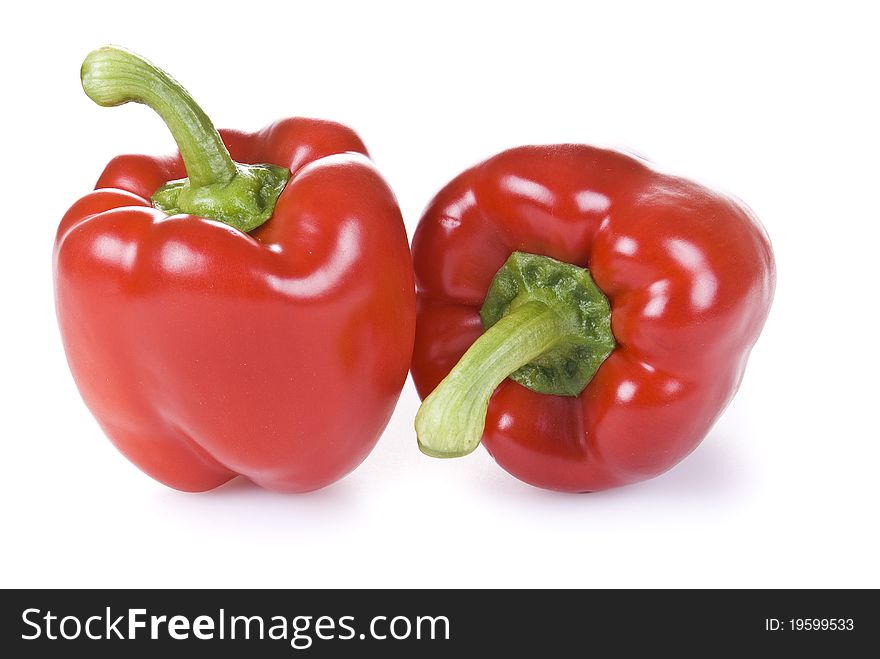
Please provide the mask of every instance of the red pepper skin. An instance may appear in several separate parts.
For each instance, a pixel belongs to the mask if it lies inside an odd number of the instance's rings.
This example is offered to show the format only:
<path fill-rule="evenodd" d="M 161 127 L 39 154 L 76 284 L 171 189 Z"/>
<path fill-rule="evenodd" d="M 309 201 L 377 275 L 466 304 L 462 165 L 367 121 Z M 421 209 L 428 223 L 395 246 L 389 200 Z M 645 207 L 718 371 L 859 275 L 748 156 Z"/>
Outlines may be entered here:
<path fill-rule="evenodd" d="M 94 191 L 76 202 L 59 225 L 54 256 L 57 313 L 68 361 L 84 400 L 116 447 L 143 471 L 174 489 L 207 491 L 241 474 L 267 489 L 300 493 L 329 485 L 355 468 L 370 452 L 391 415 L 408 370 L 415 326 L 415 298 L 411 259 L 403 223 L 394 195 L 370 162 L 364 145 L 352 131 L 335 123 L 288 118 L 253 134 L 221 130 L 221 135 L 233 158 L 243 163 L 268 163 L 289 168 L 292 174 L 269 221 L 248 235 L 221 223 L 187 215 L 168 216 L 150 206 L 149 196 L 163 183 L 186 176 L 181 159 L 130 155 L 110 161 Z"/>
<path fill-rule="evenodd" d="M 740 202 L 684 179 L 664 174 L 625 154 L 581 145 L 527 146 L 506 151 L 460 174 L 437 195 L 423 215 L 413 240 L 418 303 L 417 330 L 412 372 L 420 397 L 426 398 L 483 331 L 478 312 L 495 273 L 513 251 L 540 254 L 587 268 L 611 303 L 616 348 L 578 398 L 537 394 L 507 378 L 491 399 L 482 441 L 500 466 L 526 483 L 554 490 L 578 492 L 595 491 L 648 479 L 667 470 L 693 451 L 737 391 L 751 349 L 767 317 L 775 286 L 775 267 L 769 240 L 755 216 Z"/>

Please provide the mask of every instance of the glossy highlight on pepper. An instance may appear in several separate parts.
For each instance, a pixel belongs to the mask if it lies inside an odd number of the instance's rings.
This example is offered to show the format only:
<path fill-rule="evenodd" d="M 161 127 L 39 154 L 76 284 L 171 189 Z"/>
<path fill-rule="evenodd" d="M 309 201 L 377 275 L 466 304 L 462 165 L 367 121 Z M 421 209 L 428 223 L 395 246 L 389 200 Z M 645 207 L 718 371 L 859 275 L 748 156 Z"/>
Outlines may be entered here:
<path fill-rule="evenodd" d="M 191 492 L 213 489 L 240 474 L 268 489 L 298 493 L 326 486 L 353 470 L 372 449 L 389 419 L 406 377 L 413 342 L 415 301 L 412 267 L 405 230 L 394 195 L 370 160 L 361 139 L 347 127 L 325 120 L 285 118 L 253 133 L 218 130 L 179 84 L 158 68 L 126 50 L 109 47 L 93 52 L 83 65 L 83 88 L 102 106 L 135 101 L 156 109 L 171 129 L 182 154 L 168 157 L 123 154 L 109 162 L 93 191 L 72 205 L 58 228 L 54 256 L 56 309 L 68 362 L 84 400 L 113 444 L 144 472 L 171 487 Z"/>
<path fill-rule="evenodd" d="M 467 454 L 481 441 L 501 467 L 527 483 L 550 489 L 575 492 L 595 491 L 652 478 L 675 465 L 697 446 L 734 395 L 742 378 L 748 356 L 767 318 L 775 286 L 775 266 L 769 240 L 755 216 L 740 201 L 682 178 L 664 173 L 629 155 L 584 145 L 526 146 L 503 152 L 462 173 L 441 190 L 425 211 L 412 242 L 419 302 L 412 375 L 423 402 L 416 424 L 421 449 L 430 455 L 448 457 Z M 508 260 L 517 253 L 547 258 L 585 270 L 609 304 L 613 351 L 603 354 L 598 346 L 581 354 L 581 360 L 600 362 L 580 392 L 543 390 L 522 378 L 523 363 L 539 371 L 567 331 L 558 327 L 558 319 L 538 307 L 523 304 L 521 327 L 515 324 L 517 309 L 500 318 L 507 326 L 504 335 L 485 327 L 481 315 Z M 551 279 L 537 285 L 555 286 Z"/>

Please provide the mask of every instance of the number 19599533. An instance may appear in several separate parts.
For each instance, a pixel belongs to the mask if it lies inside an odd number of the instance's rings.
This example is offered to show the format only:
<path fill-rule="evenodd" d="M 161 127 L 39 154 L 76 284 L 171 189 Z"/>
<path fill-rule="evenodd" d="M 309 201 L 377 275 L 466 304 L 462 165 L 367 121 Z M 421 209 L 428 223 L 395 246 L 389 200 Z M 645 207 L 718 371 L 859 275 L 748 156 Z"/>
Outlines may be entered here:
<path fill-rule="evenodd" d="M 799 631 L 852 631 L 854 628 L 854 620 L 851 618 L 791 618 L 786 621 L 775 618 L 765 618 L 765 630 L 770 631 L 782 631 L 786 630 Z"/>

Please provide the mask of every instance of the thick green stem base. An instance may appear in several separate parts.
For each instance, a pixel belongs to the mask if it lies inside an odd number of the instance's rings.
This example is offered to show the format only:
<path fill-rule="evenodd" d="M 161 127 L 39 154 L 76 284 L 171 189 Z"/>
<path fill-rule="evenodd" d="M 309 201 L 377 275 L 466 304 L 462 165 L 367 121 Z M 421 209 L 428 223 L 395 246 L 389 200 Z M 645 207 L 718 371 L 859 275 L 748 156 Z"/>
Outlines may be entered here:
<path fill-rule="evenodd" d="M 236 164 L 236 175 L 228 182 L 193 187 L 189 178 L 172 181 L 160 187 L 151 198 L 153 206 L 171 215 L 185 213 L 223 222 L 244 232 L 251 231 L 267 221 L 272 216 L 276 203 L 290 176 L 288 169 L 270 165 L 250 165 Z"/>
<path fill-rule="evenodd" d="M 607 299 L 594 283 L 587 270 L 546 257 L 515 252 L 495 275 L 481 311 L 481 317 L 486 331 L 465 353 L 448 375 L 424 401 L 416 417 L 415 424 L 420 451 L 432 457 L 460 457 L 473 451 L 480 444 L 490 399 L 496 388 L 508 377 L 541 394 L 578 396 L 616 345 L 610 326 L 611 309 Z"/>

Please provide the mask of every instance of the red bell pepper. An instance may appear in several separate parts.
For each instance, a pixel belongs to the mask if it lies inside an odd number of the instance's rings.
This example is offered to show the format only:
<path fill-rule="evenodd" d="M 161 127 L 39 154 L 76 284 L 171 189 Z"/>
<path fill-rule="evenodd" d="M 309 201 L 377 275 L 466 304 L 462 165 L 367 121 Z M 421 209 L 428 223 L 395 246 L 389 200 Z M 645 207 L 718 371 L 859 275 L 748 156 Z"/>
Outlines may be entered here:
<path fill-rule="evenodd" d="M 775 267 L 769 240 L 757 219 L 741 202 L 681 178 L 665 174 L 626 154 L 580 145 L 522 147 L 504 152 L 460 174 L 437 195 L 423 215 L 413 240 L 418 302 L 417 329 L 412 374 L 424 402 L 415 421 L 421 449 L 432 456 L 450 457 L 467 454 L 482 441 L 499 465 L 528 484 L 563 491 L 593 491 L 647 479 L 668 470 L 697 446 L 738 389 L 749 353 L 767 317 L 775 285 Z"/>
<path fill-rule="evenodd" d="M 415 324 L 415 293 L 407 238 L 395 197 L 368 158 L 363 142 L 349 128 L 327 121 L 285 118 L 255 133 L 217 130 L 188 94 L 165 73 L 133 54 L 114 47 L 91 52 L 82 69 L 83 88 L 94 101 L 107 107 L 133 101 L 149 105 L 162 116 L 177 141 L 181 157 L 127 155 L 111 160 L 93 191 L 74 204 L 58 228 L 54 259 L 57 313 L 69 364 L 84 400 L 114 444 L 144 472 L 171 487 L 188 491 L 209 490 L 241 474 L 269 490 L 297 492 L 320 488 L 346 475 L 368 455 L 391 415 L 408 370 Z"/>

